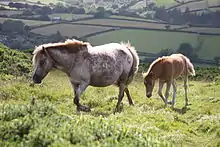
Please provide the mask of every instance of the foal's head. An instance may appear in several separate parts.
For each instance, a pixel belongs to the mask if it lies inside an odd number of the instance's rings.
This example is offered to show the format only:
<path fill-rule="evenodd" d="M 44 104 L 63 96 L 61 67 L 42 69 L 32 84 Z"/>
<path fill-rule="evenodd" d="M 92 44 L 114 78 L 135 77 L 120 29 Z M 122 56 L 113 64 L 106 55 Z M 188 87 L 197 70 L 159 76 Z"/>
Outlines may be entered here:
<path fill-rule="evenodd" d="M 38 84 L 41 83 L 42 80 L 48 73 L 52 68 L 53 66 L 53 64 L 50 58 L 47 50 L 42 46 L 41 46 L 42 47 L 41 49 L 37 49 L 34 53 L 33 60 L 33 64 L 34 70 L 33 75 L 32 79 L 33 77 L 33 82 Z"/>
<path fill-rule="evenodd" d="M 146 75 L 144 75 L 144 82 L 146 89 L 146 95 L 149 99 L 152 95 L 152 93 L 155 83 L 155 81 L 154 74 L 151 72 Z"/>

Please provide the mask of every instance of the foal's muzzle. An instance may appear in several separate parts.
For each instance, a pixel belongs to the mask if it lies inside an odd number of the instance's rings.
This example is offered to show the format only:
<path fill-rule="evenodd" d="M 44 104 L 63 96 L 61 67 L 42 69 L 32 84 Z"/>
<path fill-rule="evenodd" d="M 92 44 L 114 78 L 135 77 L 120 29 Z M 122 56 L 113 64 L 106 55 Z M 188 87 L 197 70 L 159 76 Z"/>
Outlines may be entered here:
<path fill-rule="evenodd" d="M 40 84 L 42 80 L 41 76 L 40 76 L 36 74 L 34 74 L 32 78 L 34 83 L 39 84 Z"/>

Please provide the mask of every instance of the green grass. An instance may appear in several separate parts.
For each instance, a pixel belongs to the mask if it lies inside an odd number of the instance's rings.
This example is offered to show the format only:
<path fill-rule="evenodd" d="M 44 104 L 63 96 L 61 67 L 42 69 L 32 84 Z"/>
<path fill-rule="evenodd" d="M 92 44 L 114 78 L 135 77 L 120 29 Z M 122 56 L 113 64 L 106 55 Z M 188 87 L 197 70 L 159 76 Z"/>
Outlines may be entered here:
<path fill-rule="evenodd" d="M 64 36 L 72 37 L 73 36 L 81 37 L 87 35 L 91 33 L 93 33 L 110 29 L 110 27 L 106 27 L 92 26 L 81 25 L 65 24 L 56 24 L 58 25 L 53 25 L 40 28 L 34 29 L 33 28 L 32 32 L 43 35 L 50 35 L 56 33 L 58 31 L 60 31 L 61 35 Z"/>
<path fill-rule="evenodd" d="M 2 23 L 7 20 L 18 20 L 23 22 L 27 25 L 31 26 L 38 25 L 48 24 L 52 22 L 50 21 L 45 21 L 31 20 L 18 19 L 4 18 L 0 17 L 0 23 Z"/>
<path fill-rule="evenodd" d="M 220 103 L 220 92 L 218 83 L 213 83 L 190 81 L 189 99 L 191 104 L 187 109 L 183 108 L 184 104 L 184 96 L 182 82 L 178 81 L 178 87 L 176 109 L 172 111 L 169 107 L 165 109 L 163 104 L 156 93 L 156 88 L 153 96 L 150 100 L 145 97 L 145 91 L 141 76 L 137 76 L 134 81 L 129 87 L 135 102 L 135 106 L 129 106 L 126 97 L 125 97 L 121 106 L 122 111 L 114 115 L 113 111 L 117 101 L 116 97 L 118 93 L 118 89 L 113 86 L 105 88 L 99 88 L 89 87 L 81 97 L 81 103 L 89 106 L 93 109 L 91 113 L 77 113 L 75 105 L 73 103 L 73 94 L 71 86 L 67 78 L 63 73 L 57 72 L 52 72 L 47 76 L 42 85 L 30 86 L 30 81 L 20 78 L 9 78 L 10 80 L 1 79 L 0 85 L 3 85 L 0 92 L 0 142 L 1 146 L 13 145 L 20 146 L 44 146 L 48 145 L 55 146 L 69 146 L 73 145 L 80 146 L 158 146 L 177 146 L 181 145 L 186 146 L 218 146 L 220 143 L 219 139 L 220 135 L 220 127 L 219 123 L 220 119 L 219 107 Z M 30 104 L 33 98 L 36 98 L 34 105 Z"/>
<path fill-rule="evenodd" d="M 185 42 L 190 43 L 193 47 L 197 46 L 197 35 L 193 34 L 181 33 L 165 32 L 153 31 L 133 30 L 129 30 L 125 29 L 123 30 L 115 31 L 102 34 L 88 38 L 89 42 L 90 42 L 95 45 L 103 44 L 111 42 L 116 42 L 125 41 L 129 40 L 136 48 L 139 51 L 153 53 L 157 53 L 162 49 L 170 48 L 174 50 L 178 48 L 180 44 Z M 212 59 L 219 54 L 219 42 L 220 36 L 203 36 L 204 40 L 205 40 L 204 44 L 202 48 L 199 52 L 198 54 L 200 58 L 205 59 Z"/>

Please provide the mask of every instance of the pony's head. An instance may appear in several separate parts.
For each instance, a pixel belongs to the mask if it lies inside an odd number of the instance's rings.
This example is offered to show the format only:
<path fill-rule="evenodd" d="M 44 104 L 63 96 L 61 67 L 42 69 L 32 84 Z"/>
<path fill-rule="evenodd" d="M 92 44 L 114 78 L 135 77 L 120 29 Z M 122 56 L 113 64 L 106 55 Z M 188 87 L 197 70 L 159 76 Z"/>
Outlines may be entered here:
<path fill-rule="evenodd" d="M 152 92 L 154 88 L 155 82 L 155 78 L 153 72 L 149 72 L 149 73 L 143 75 L 144 79 L 144 84 L 146 88 L 146 95 L 149 99 L 152 95 Z"/>
<path fill-rule="evenodd" d="M 50 55 L 48 53 L 47 49 L 43 46 L 38 46 L 40 47 L 36 47 L 33 53 L 34 54 L 33 59 L 33 65 L 34 69 L 33 76 L 32 75 L 33 82 L 38 84 L 41 83 L 42 80 L 48 73 L 52 68 L 53 67 L 53 63 L 51 59 L 50 60 Z"/>

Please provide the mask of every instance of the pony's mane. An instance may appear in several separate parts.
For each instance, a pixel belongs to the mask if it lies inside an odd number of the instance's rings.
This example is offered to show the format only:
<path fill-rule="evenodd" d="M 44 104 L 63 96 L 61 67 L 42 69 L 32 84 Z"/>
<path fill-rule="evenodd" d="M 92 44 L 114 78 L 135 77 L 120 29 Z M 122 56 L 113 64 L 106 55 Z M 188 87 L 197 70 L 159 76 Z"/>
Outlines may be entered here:
<path fill-rule="evenodd" d="M 145 78 L 150 72 L 155 64 L 156 64 L 162 61 L 163 59 L 169 57 L 167 56 L 162 56 L 164 57 L 160 57 L 153 61 L 150 65 L 146 73 L 143 73 L 143 77 Z"/>
<path fill-rule="evenodd" d="M 60 47 L 66 46 L 68 49 L 73 50 L 80 47 L 90 45 L 88 42 L 84 42 L 74 39 L 70 40 L 72 39 L 68 39 L 64 42 L 52 43 L 43 44 L 36 47 L 33 53 L 34 54 L 35 54 L 43 50 L 43 48 L 45 49 L 49 48 Z"/>
<path fill-rule="evenodd" d="M 72 39 L 68 39 L 64 42 L 52 43 L 43 44 L 35 47 L 35 50 L 33 52 L 33 64 L 35 63 L 35 59 L 36 59 L 38 53 L 39 53 L 44 49 L 52 49 L 58 47 L 66 47 L 66 49 L 74 51 L 75 50 L 79 50 L 81 46 L 82 47 L 85 46 L 89 46 L 91 45 L 87 42 L 85 42 L 74 39 L 70 40 Z"/>

